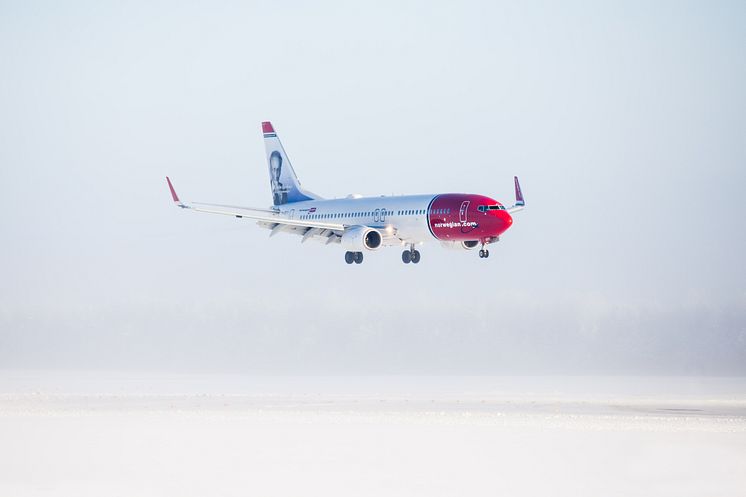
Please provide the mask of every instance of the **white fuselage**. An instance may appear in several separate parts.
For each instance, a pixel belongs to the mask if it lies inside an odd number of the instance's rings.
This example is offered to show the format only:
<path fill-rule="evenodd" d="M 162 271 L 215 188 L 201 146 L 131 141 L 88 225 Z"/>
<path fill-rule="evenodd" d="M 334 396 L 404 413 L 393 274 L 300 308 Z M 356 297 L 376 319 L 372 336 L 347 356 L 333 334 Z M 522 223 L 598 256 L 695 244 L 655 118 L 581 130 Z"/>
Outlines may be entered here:
<path fill-rule="evenodd" d="M 353 226 L 360 225 L 376 228 L 385 233 L 397 233 L 397 238 L 384 237 L 384 245 L 400 245 L 403 239 L 406 243 L 420 243 L 434 238 L 428 228 L 427 211 L 435 195 L 408 195 L 406 196 L 350 197 L 344 199 L 312 200 L 278 206 L 282 216 L 291 219 L 321 221 L 340 223 Z"/>

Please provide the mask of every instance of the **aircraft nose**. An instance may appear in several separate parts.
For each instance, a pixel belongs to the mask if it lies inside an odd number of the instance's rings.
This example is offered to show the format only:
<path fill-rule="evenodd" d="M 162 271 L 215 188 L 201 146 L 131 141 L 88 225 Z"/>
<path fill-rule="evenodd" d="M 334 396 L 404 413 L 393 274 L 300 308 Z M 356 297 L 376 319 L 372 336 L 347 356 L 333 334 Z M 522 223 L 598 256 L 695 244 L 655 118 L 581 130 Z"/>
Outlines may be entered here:
<path fill-rule="evenodd" d="M 513 224 L 513 219 L 511 215 L 506 210 L 498 211 L 499 218 L 501 222 L 502 227 L 501 228 L 501 232 L 505 231 Z"/>

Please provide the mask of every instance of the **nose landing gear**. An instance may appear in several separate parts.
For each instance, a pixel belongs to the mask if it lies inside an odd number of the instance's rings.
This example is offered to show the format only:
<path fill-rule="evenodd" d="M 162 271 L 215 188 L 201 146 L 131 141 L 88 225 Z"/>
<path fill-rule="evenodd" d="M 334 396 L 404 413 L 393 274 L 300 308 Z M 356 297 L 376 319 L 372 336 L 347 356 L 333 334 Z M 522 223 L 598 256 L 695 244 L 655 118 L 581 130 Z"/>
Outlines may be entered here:
<path fill-rule="evenodd" d="M 404 251 L 402 254 L 402 261 L 406 264 L 412 263 L 415 264 L 419 263 L 421 256 L 420 252 L 414 249 L 414 245 L 412 245 L 409 250 Z"/>
<path fill-rule="evenodd" d="M 352 264 L 353 262 L 357 264 L 361 264 L 363 261 L 363 253 L 361 252 L 353 252 L 347 251 L 345 254 L 345 262 L 348 264 Z"/>
<path fill-rule="evenodd" d="M 481 240 L 481 248 L 479 251 L 479 257 L 482 258 L 488 258 L 489 256 L 489 251 L 485 247 L 488 243 L 492 243 L 499 240 L 499 238 L 493 238 L 491 239 L 485 239 Z"/>

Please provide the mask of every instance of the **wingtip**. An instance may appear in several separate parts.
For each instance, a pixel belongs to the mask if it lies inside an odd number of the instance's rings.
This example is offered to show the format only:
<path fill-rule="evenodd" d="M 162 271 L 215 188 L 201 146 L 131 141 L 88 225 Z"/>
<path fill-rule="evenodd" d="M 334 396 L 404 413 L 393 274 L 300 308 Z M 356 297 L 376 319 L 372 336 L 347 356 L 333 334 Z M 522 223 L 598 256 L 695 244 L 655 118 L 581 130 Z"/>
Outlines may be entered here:
<path fill-rule="evenodd" d="M 515 191 L 516 205 L 517 205 L 521 206 L 526 204 L 525 203 L 522 192 L 520 184 L 517 176 L 514 176 Z"/>
<path fill-rule="evenodd" d="M 273 133 L 275 132 L 273 126 L 270 121 L 264 121 L 266 122 L 262 122 L 262 129 L 263 133 Z"/>
<path fill-rule="evenodd" d="M 180 203 L 180 201 L 176 192 L 173 186 L 169 177 L 167 176 L 166 178 L 172 198 L 175 203 Z"/>

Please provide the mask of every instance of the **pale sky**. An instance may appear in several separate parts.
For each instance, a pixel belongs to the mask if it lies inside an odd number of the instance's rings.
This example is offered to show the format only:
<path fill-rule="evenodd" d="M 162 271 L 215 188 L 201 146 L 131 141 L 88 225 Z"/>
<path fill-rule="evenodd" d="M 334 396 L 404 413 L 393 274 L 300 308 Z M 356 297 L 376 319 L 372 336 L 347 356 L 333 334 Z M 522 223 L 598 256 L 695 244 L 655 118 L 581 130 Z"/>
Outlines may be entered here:
<path fill-rule="evenodd" d="M 587 373 L 746 374 L 746 206 L 746 6 L 741 2 L 458 2 L 398 2 L 246 3 L 144 2 L 138 6 L 99 2 L 0 2 L 0 368 L 120 369 L 305 373 Z M 419 266 L 401 264 L 399 248 L 369 254 L 362 266 L 346 266 L 342 249 L 269 234 L 249 221 L 180 211 L 172 206 L 164 178 L 168 174 L 184 199 L 261 207 L 272 203 L 259 122 L 271 119 L 305 188 L 322 195 L 470 192 L 512 202 L 512 175 L 519 175 L 528 206 L 485 260 L 427 243 Z"/>

